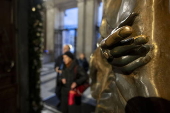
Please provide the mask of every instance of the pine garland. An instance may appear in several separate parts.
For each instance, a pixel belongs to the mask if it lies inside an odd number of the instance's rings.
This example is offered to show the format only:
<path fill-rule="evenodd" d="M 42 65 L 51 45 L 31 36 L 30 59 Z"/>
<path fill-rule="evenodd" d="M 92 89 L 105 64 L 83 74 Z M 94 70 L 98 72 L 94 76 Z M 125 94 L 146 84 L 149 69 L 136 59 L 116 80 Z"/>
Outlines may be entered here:
<path fill-rule="evenodd" d="M 30 90 L 29 95 L 30 108 L 30 113 L 41 113 L 42 106 L 42 102 L 40 96 L 40 74 L 41 62 L 40 58 L 42 54 L 43 50 L 43 27 L 42 10 L 43 10 L 42 1 L 40 0 L 30 0 L 30 3 L 28 17 L 28 29 L 29 45 L 29 49 L 28 47 L 29 53 L 29 92 Z"/>

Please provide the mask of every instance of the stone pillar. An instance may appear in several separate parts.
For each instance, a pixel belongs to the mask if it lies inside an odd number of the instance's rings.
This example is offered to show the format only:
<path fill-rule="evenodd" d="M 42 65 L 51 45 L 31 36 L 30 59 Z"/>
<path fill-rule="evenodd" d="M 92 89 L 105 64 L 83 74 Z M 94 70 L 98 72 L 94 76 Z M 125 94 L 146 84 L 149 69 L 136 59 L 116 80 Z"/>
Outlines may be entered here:
<path fill-rule="evenodd" d="M 58 29 L 62 26 L 64 25 L 64 10 L 60 10 L 60 9 L 56 7 L 55 10 L 55 24 L 54 28 L 57 29 Z"/>
<path fill-rule="evenodd" d="M 85 52 L 85 0 L 78 0 L 78 5 L 77 3 L 78 9 L 78 29 L 77 34 L 78 32 L 77 41 L 77 53 Z"/>
<path fill-rule="evenodd" d="M 94 49 L 95 39 L 96 35 L 95 37 L 96 29 L 95 30 L 97 23 L 98 10 L 99 2 L 96 0 L 87 0 L 86 3 L 86 8 L 85 15 L 86 13 L 85 26 L 86 24 L 85 29 L 85 52 L 88 59 L 92 53 Z"/>
<path fill-rule="evenodd" d="M 50 50 L 48 51 L 53 52 L 54 48 L 54 43 L 53 45 L 54 39 L 54 24 L 55 14 L 55 10 L 53 1 L 50 1 L 46 3 L 46 39 L 45 44 L 46 42 L 45 46 L 46 45 L 45 49 Z"/>
<path fill-rule="evenodd" d="M 94 46 L 95 33 L 95 29 L 97 22 L 98 8 L 99 4 L 98 0 L 78 0 L 78 11 L 79 9 L 78 16 L 78 29 L 77 46 L 77 53 L 78 53 L 84 52 L 85 53 L 88 60 L 89 60 L 89 58 L 94 49 L 94 48 L 93 44 Z"/>
<path fill-rule="evenodd" d="M 63 44 L 62 45 L 63 40 L 62 42 L 63 39 L 62 36 L 62 32 L 59 32 L 56 30 L 61 29 L 62 29 L 64 25 L 64 10 L 62 10 L 56 7 L 55 12 L 56 10 L 55 17 L 55 26 L 54 41 L 54 59 L 56 59 L 59 55 L 63 54 L 61 53 Z"/>

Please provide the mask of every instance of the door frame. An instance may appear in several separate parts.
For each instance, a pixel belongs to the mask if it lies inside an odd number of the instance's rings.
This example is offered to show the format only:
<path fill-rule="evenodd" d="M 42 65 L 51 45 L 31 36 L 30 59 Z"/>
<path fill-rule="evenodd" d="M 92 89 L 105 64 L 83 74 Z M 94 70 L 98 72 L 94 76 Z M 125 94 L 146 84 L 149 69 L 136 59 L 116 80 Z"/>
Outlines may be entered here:
<path fill-rule="evenodd" d="M 16 36 L 17 60 L 16 58 L 17 64 L 18 82 L 19 87 L 18 94 L 18 105 L 20 113 L 28 113 L 29 111 L 29 78 L 28 73 L 29 75 L 28 68 L 28 11 L 29 5 L 28 7 L 29 1 L 30 0 L 18 0 L 18 2 L 16 4 L 16 8 L 15 12 L 16 20 Z"/>

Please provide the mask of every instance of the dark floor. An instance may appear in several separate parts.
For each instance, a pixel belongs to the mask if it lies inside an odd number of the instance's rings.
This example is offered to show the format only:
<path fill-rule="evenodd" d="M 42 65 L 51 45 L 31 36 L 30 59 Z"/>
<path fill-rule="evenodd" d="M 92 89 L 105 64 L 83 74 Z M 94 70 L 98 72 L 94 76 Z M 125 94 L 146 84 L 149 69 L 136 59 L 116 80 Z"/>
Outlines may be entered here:
<path fill-rule="evenodd" d="M 57 105 L 59 101 L 57 97 L 55 96 L 52 97 L 44 101 L 45 104 L 52 107 L 52 108 L 56 109 L 60 111 L 60 110 L 61 109 L 57 108 L 56 104 Z M 82 103 L 82 112 L 80 113 L 93 113 L 95 110 L 95 106 L 91 105 L 87 103 Z"/>

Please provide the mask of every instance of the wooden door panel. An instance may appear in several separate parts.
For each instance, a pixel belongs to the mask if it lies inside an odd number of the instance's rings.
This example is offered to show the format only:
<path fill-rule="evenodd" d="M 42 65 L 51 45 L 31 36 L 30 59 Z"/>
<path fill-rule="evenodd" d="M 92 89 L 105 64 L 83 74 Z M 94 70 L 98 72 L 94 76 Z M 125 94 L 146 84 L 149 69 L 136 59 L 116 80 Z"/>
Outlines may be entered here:
<path fill-rule="evenodd" d="M 14 19 L 14 8 L 15 0 L 0 0 L 0 41 L 0 113 L 18 113 L 17 110 L 19 103 L 18 105 L 17 91 L 18 93 L 17 87 L 18 89 L 17 82 L 16 63 L 16 43 Z"/>

